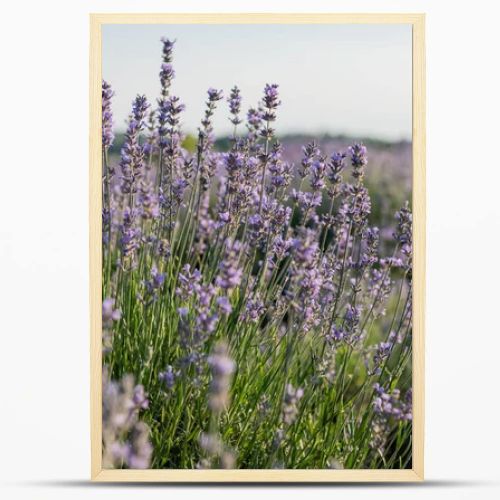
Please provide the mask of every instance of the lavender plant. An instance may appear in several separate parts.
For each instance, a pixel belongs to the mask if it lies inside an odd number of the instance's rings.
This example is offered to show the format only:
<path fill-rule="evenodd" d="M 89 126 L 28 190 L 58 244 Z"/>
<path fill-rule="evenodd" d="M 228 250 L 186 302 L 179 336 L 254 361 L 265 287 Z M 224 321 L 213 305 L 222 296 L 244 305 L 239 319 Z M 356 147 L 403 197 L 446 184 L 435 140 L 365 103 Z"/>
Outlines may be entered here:
<path fill-rule="evenodd" d="M 112 87 L 104 81 L 102 94 L 103 200 L 103 425 L 104 462 L 106 467 L 150 468 L 411 468 L 412 220 L 408 203 L 395 216 L 392 228 L 374 226 L 371 197 L 363 179 L 370 166 L 367 148 L 359 142 L 344 151 L 323 151 L 315 141 L 305 145 L 300 166 L 289 163 L 274 130 L 281 104 L 278 84 L 266 84 L 261 101 L 244 113 L 241 91 L 235 85 L 228 95 L 228 118 L 234 128 L 227 152 L 214 149 L 213 116 L 224 103 L 222 90 L 209 88 L 194 152 L 184 148 L 181 124 L 184 106 L 174 94 L 173 41 L 163 38 L 158 99 L 152 106 L 141 94 L 133 101 L 124 142 L 117 162 L 108 156 L 113 142 Z M 388 230 L 394 233 L 391 241 L 379 241 Z"/>

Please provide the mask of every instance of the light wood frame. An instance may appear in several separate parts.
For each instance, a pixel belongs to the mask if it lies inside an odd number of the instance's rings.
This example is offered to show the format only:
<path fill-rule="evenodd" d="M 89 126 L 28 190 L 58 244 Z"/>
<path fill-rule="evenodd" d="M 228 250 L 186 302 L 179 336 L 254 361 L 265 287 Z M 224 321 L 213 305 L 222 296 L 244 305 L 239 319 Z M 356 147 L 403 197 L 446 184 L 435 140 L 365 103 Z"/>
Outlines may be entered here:
<path fill-rule="evenodd" d="M 259 482 L 416 482 L 424 480 L 424 331 L 425 309 L 425 80 L 425 14 L 252 14 L 90 14 L 90 170 L 89 174 L 90 258 L 90 294 L 91 452 L 91 480 L 105 482 Z M 101 27 L 106 24 L 411 24 L 413 32 L 413 213 L 414 220 L 413 275 L 413 351 L 412 360 L 413 408 L 412 469 L 398 470 L 178 470 L 169 469 L 129 470 L 108 470 L 102 468 L 102 418 L 101 287 L 101 238 L 101 56 Z"/>

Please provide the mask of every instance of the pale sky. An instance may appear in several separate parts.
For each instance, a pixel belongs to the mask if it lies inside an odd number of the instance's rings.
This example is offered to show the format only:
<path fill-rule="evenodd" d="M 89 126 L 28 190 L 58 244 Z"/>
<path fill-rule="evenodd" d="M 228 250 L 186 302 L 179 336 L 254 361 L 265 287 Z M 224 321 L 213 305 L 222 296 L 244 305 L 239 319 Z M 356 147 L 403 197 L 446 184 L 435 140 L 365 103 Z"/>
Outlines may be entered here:
<path fill-rule="evenodd" d="M 112 86 L 116 93 L 113 102 L 116 129 L 124 129 L 124 122 L 130 111 L 131 103 L 137 93 L 144 94 L 154 103 L 159 93 L 159 71 L 161 63 L 161 36 L 176 40 L 173 63 L 176 74 L 172 90 L 186 106 L 182 121 L 184 132 L 195 132 L 202 117 L 208 87 L 222 88 L 226 97 L 235 83 L 242 90 L 242 111 L 258 104 L 265 83 L 278 83 L 282 105 L 278 110 L 278 119 L 275 125 L 278 135 L 289 133 L 320 134 L 344 134 L 359 138 L 368 137 L 392 140 L 411 139 L 412 79 L 412 25 L 325 25 L 107 25 L 103 27 L 103 76 Z M 215 133 L 219 136 L 229 133 L 232 127 L 228 119 L 228 108 L 225 100 L 220 102 L 214 120 Z"/>

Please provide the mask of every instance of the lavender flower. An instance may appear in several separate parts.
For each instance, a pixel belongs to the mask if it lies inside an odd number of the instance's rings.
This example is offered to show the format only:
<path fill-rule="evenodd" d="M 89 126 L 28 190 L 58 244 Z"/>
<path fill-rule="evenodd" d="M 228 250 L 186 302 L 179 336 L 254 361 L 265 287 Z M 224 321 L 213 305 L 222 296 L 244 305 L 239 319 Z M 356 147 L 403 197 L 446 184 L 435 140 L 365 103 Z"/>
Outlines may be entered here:
<path fill-rule="evenodd" d="M 143 422 L 138 422 L 133 428 L 129 446 L 127 450 L 126 460 L 127 464 L 130 469 L 148 469 L 151 461 L 151 457 L 153 452 L 153 448 L 149 440 L 149 427 Z"/>
<path fill-rule="evenodd" d="M 282 161 L 283 148 L 279 141 L 277 141 L 273 146 L 268 165 L 270 176 L 270 185 L 268 189 L 268 193 L 271 194 L 278 191 L 278 189 L 286 189 L 290 183 L 292 172 L 292 164 Z"/>
<path fill-rule="evenodd" d="M 126 260 L 134 261 L 133 260 L 136 251 L 139 247 L 141 230 L 136 225 L 136 210 L 126 207 L 123 213 L 123 222 L 121 229 L 120 245 L 123 257 Z"/>
<path fill-rule="evenodd" d="M 153 449 L 149 441 L 149 429 L 145 423 L 139 421 L 139 410 L 148 408 L 148 402 L 142 385 L 134 385 L 134 378 L 128 374 L 120 382 L 110 381 L 106 368 L 103 373 L 103 426 L 102 430 L 103 442 L 103 464 L 105 468 L 123 468 L 123 467 L 144 469 L 149 467 Z"/>
<path fill-rule="evenodd" d="M 328 164 L 328 171 L 327 176 L 332 186 L 329 189 L 329 194 L 331 197 L 335 196 L 338 192 L 339 187 L 342 182 L 342 173 L 345 167 L 344 161 L 346 157 L 346 153 L 340 152 L 334 152 L 331 156 L 331 160 Z"/>
<path fill-rule="evenodd" d="M 159 140 L 158 141 L 157 118 L 157 109 L 151 109 L 148 115 L 146 126 L 148 132 L 147 134 L 146 141 L 143 145 L 144 154 L 149 156 L 149 161 L 146 166 L 147 170 L 151 170 L 152 166 L 152 156 L 158 152 Z"/>
<path fill-rule="evenodd" d="M 113 127 L 113 116 L 111 106 L 111 100 L 114 95 L 114 93 L 109 83 L 103 80 L 102 83 L 102 144 L 103 148 L 108 149 L 112 145 L 114 140 Z"/>
<path fill-rule="evenodd" d="M 191 264 L 186 264 L 182 269 L 178 276 L 178 280 L 179 286 L 176 291 L 176 294 L 184 300 L 186 300 L 194 294 L 199 292 L 201 288 L 201 275 L 200 270 L 196 269 L 191 273 Z"/>
<path fill-rule="evenodd" d="M 391 354 L 394 344 L 393 338 L 388 340 L 390 341 L 385 342 L 381 342 L 377 344 L 372 347 L 373 355 L 370 364 L 370 360 L 366 361 L 368 375 L 380 375 L 382 372 L 382 367 Z"/>
<path fill-rule="evenodd" d="M 165 161 L 165 157 L 170 158 L 170 168 L 168 172 L 169 176 L 168 180 L 171 184 L 173 181 L 173 171 L 179 157 L 181 156 L 179 127 L 180 119 L 180 114 L 184 111 L 185 107 L 176 96 L 172 96 L 159 100 L 158 123 L 158 128 L 159 144 L 161 152 L 159 179 L 159 184 L 162 189 L 164 185 L 163 170 Z"/>
<path fill-rule="evenodd" d="M 346 190 L 350 196 L 350 203 L 348 207 L 348 216 L 354 227 L 357 232 L 362 232 L 368 222 L 368 217 L 371 212 L 371 200 L 369 196 L 367 188 L 360 184 L 346 186 Z"/>
<path fill-rule="evenodd" d="M 213 142 L 213 134 L 212 117 L 214 114 L 216 107 L 216 103 L 223 98 L 222 90 L 218 90 L 210 87 L 207 92 L 208 96 L 206 103 L 205 115 L 201 122 L 201 126 L 198 130 L 198 152 L 199 156 L 208 152 Z"/>
<path fill-rule="evenodd" d="M 141 298 L 141 299 L 145 305 L 150 305 L 156 301 L 165 281 L 165 274 L 158 271 L 156 265 L 153 265 L 151 269 L 151 276 L 149 280 L 145 280 L 143 283 L 144 289 L 145 287 L 145 292 Z"/>
<path fill-rule="evenodd" d="M 172 80 L 175 76 L 175 72 L 172 65 L 168 63 L 163 63 L 161 66 L 160 74 L 159 74 L 162 90 L 166 95 L 166 91 L 171 85 Z"/>
<path fill-rule="evenodd" d="M 175 73 L 171 64 L 173 57 L 173 48 L 176 42 L 166 38 L 161 38 L 162 46 L 162 62 L 160 74 L 161 90 L 161 94 L 163 100 L 168 96 L 169 89 L 173 80 Z"/>
<path fill-rule="evenodd" d="M 236 459 L 235 453 L 229 448 L 224 445 L 219 435 L 215 433 L 202 433 L 199 440 L 200 446 L 207 457 L 198 462 L 197 469 L 208 469 L 213 468 L 232 469 L 235 467 Z"/>
<path fill-rule="evenodd" d="M 254 297 L 248 299 L 247 302 L 245 311 L 242 313 L 241 320 L 246 321 L 253 323 L 258 323 L 262 318 L 265 312 L 264 302 L 263 301 L 257 292 Z"/>
<path fill-rule="evenodd" d="M 145 124 L 144 122 L 146 113 L 150 106 L 147 101 L 146 96 L 142 95 L 138 95 L 133 103 L 132 114 L 133 119 L 136 123 L 138 128 L 141 130 L 143 129 Z"/>
<path fill-rule="evenodd" d="M 274 130 L 268 125 L 276 120 L 276 110 L 281 103 L 278 98 L 278 84 L 266 84 L 264 91 L 263 104 L 264 110 L 262 116 L 263 121 L 266 123 L 266 127 L 260 130 L 260 135 L 267 141 L 271 140 L 274 135 Z"/>
<path fill-rule="evenodd" d="M 291 425 L 295 420 L 298 414 L 299 410 L 298 405 L 304 394 L 303 388 L 294 388 L 292 384 L 288 383 L 285 388 L 282 411 L 282 418 L 285 425 Z"/>
<path fill-rule="evenodd" d="M 120 321 L 121 315 L 121 309 L 114 309 L 115 300 L 111 298 L 107 298 L 103 300 L 102 307 L 102 320 L 103 326 L 110 327 L 114 321 Z"/>
<path fill-rule="evenodd" d="M 350 147 L 349 148 L 349 152 L 351 156 L 351 161 L 353 169 L 352 175 L 359 182 L 363 181 L 364 173 L 364 169 L 367 164 L 367 148 L 363 144 L 357 143 Z"/>
<path fill-rule="evenodd" d="M 346 307 L 343 320 L 343 324 L 344 336 L 346 337 L 346 341 L 350 344 L 353 345 L 361 339 L 363 332 L 361 332 L 359 328 L 360 324 L 361 310 L 361 306 L 354 306 L 349 303 Z"/>
<path fill-rule="evenodd" d="M 241 123 L 241 119 L 239 118 L 239 114 L 241 109 L 241 105 L 242 99 L 240 91 L 238 87 L 234 86 L 231 90 L 230 95 L 228 99 L 229 106 L 232 117 L 230 119 L 231 123 L 236 126 Z"/>
<path fill-rule="evenodd" d="M 299 170 L 299 174 L 302 179 L 308 176 L 315 157 L 320 154 L 319 149 L 315 141 L 313 141 L 308 144 L 302 148 L 303 154 L 303 158 L 301 162 L 301 169 Z"/>
<path fill-rule="evenodd" d="M 411 407 L 411 391 L 409 391 L 410 397 L 405 401 L 400 400 L 400 392 L 397 388 L 390 392 L 386 391 L 379 383 L 374 384 L 374 389 L 376 396 L 373 402 L 373 408 L 375 413 L 389 417 L 393 417 L 400 420 L 412 420 Z"/>
<path fill-rule="evenodd" d="M 373 401 L 373 409 L 375 417 L 372 423 L 372 432 L 371 447 L 378 450 L 383 453 L 387 440 L 390 428 L 389 423 L 390 419 L 394 419 L 397 421 L 412 421 L 412 412 L 411 389 L 408 392 L 403 400 L 400 397 L 400 392 L 397 388 L 390 392 L 386 391 L 378 382 L 374 386 L 375 398 Z"/>
<path fill-rule="evenodd" d="M 124 145 L 121 151 L 120 167 L 122 174 L 121 181 L 122 179 L 121 189 L 123 194 L 134 194 L 137 190 L 138 183 L 144 174 L 144 150 L 142 146 L 139 142 L 139 136 L 144 126 L 144 120 L 145 114 L 149 106 L 145 97 L 138 95 L 134 101 L 131 117 L 129 121 Z"/>
<path fill-rule="evenodd" d="M 208 285 L 201 285 L 197 287 L 196 296 L 198 301 L 196 309 L 196 317 L 195 326 L 196 326 L 193 338 L 193 347 L 197 348 L 202 345 L 207 338 L 215 331 L 219 317 L 217 313 L 212 310 L 212 300 L 216 294 L 216 288 L 209 283 Z"/>
<path fill-rule="evenodd" d="M 148 220 L 157 219 L 160 214 L 159 202 L 158 197 L 154 194 L 153 187 L 152 183 L 142 180 L 139 186 L 139 193 L 138 202 L 140 209 L 140 214 L 142 218 Z"/>
<path fill-rule="evenodd" d="M 225 343 L 218 343 L 215 347 L 212 354 L 207 359 L 211 372 L 212 378 L 209 391 L 209 406 L 214 413 L 219 413 L 226 409 L 229 403 L 229 392 L 232 375 L 235 370 L 235 363 L 228 355 L 228 349 Z"/>
<path fill-rule="evenodd" d="M 263 122 L 263 113 L 261 110 L 254 108 L 250 108 L 247 113 L 247 120 L 249 129 L 255 133 L 259 131 L 262 126 Z"/>
<path fill-rule="evenodd" d="M 176 42 L 175 40 L 171 40 L 165 37 L 161 37 L 162 47 L 162 56 L 163 62 L 168 63 L 172 62 L 173 50 L 173 48 Z"/>
<path fill-rule="evenodd" d="M 113 324 L 121 319 L 121 310 L 115 307 L 115 299 L 107 297 L 103 300 L 102 305 L 102 331 L 103 353 L 104 355 L 111 352 L 112 348 L 113 340 Z"/>
<path fill-rule="evenodd" d="M 311 180 L 310 182 L 311 188 L 314 192 L 321 191 L 325 186 L 325 182 L 324 182 L 326 170 L 326 158 L 320 157 L 312 162 Z"/>
<path fill-rule="evenodd" d="M 223 94 L 222 90 L 218 90 L 214 88 L 209 88 L 207 92 L 208 94 L 208 98 L 210 102 L 215 102 L 220 100 L 223 98 Z"/>
<path fill-rule="evenodd" d="M 229 290 L 240 285 L 242 277 L 242 269 L 238 267 L 239 254 L 241 249 L 240 241 L 227 239 L 225 245 L 224 256 L 219 265 L 219 273 L 216 280 L 216 285 L 225 290 Z"/>
<path fill-rule="evenodd" d="M 270 111 L 277 108 L 281 103 L 278 97 L 278 84 L 266 84 L 264 91 L 264 96 L 263 100 L 264 106 L 267 110 L 263 117 L 265 121 L 275 121 L 275 116 Z"/>
<path fill-rule="evenodd" d="M 408 202 L 406 202 L 404 206 L 396 213 L 397 226 L 394 237 L 401 246 L 401 253 L 404 258 L 404 266 L 408 272 L 411 280 L 412 256 L 412 214 L 409 208 Z"/>
<path fill-rule="evenodd" d="M 218 297 L 216 302 L 218 307 L 222 314 L 227 315 L 229 315 L 232 311 L 232 307 L 227 297 Z"/>
<path fill-rule="evenodd" d="M 158 377 L 161 382 L 164 383 L 165 387 L 169 390 L 173 388 L 175 383 L 176 378 L 176 374 L 175 374 L 172 366 L 168 364 L 165 370 L 166 371 L 160 372 Z"/>

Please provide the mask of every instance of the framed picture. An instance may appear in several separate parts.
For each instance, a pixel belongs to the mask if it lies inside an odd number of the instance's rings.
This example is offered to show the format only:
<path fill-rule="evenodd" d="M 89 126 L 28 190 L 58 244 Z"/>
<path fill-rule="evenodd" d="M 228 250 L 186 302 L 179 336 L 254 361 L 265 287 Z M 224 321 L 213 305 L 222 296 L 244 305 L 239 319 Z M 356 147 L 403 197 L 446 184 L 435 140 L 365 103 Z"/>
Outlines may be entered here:
<path fill-rule="evenodd" d="M 90 23 L 90 255 L 92 479 L 98 481 L 257 482 L 423 481 L 424 415 L 425 160 L 424 14 L 91 14 Z"/>

